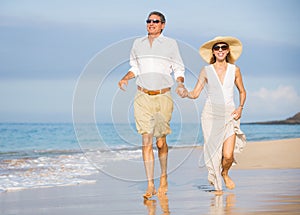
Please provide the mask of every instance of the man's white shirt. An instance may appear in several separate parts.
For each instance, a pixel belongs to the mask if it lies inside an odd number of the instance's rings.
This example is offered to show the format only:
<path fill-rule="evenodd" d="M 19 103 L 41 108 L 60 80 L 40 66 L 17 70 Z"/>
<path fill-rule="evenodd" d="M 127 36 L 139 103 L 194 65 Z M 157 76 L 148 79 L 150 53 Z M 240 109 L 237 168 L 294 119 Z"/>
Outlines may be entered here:
<path fill-rule="evenodd" d="M 170 87 L 174 84 L 174 82 L 171 74 L 173 73 L 175 80 L 179 77 L 184 77 L 185 68 L 181 57 L 177 43 L 174 39 L 168 38 L 161 34 L 159 37 L 155 38 L 153 42 L 151 48 L 148 36 L 136 39 L 133 44 L 130 55 L 130 64 L 131 68 L 128 70 L 133 72 L 136 78 L 136 84 L 139 86 L 149 90 L 158 90 Z"/>

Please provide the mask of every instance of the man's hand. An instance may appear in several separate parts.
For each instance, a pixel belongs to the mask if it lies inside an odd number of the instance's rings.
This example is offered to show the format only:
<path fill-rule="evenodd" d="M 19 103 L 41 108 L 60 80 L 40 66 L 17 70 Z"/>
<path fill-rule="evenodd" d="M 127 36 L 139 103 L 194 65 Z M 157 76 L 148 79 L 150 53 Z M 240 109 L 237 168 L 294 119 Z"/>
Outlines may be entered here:
<path fill-rule="evenodd" d="M 182 93 L 181 98 L 185 98 L 188 97 L 189 93 L 187 89 L 185 87 L 183 94 Z"/>
<path fill-rule="evenodd" d="M 188 92 L 186 88 L 185 88 L 183 83 L 179 83 L 175 91 L 176 91 L 177 94 L 182 98 L 186 97 Z"/>
<path fill-rule="evenodd" d="M 130 71 L 119 81 L 118 85 L 121 90 L 125 91 L 127 90 L 123 87 L 126 86 L 126 88 L 128 84 L 128 80 L 129 80 L 135 77 L 134 73 L 131 71 Z"/>
<path fill-rule="evenodd" d="M 127 88 L 128 82 L 128 80 L 122 79 L 121 79 L 118 84 L 119 88 L 124 91 L 125 91 L 127 90 L 123 87 L 126 86 Z"/>

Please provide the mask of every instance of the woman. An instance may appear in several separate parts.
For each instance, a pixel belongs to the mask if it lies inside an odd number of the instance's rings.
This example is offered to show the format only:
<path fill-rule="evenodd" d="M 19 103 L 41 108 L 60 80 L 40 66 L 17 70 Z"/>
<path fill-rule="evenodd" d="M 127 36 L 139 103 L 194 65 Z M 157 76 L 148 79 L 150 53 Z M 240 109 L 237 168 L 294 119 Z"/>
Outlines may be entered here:
<path fill-rule="evenodd" d="M 207 99 L 202 112 L 201 120 L 204 139 L 204 160 L 208 170 L 208 180 L 215 188 L 215 194 L 222 194 L 222 177 L 225 184 L 228 189 L 232 189 L 236 186 L 229 176 L 228 172 L 234 161 L 234 152 L 240 152 L 246 143 L 246 137 L 240 129 L 240 120 L 245 102 L 246 98 L 246 92 L 243 83 L 240 68 L 233 63 L 238 59 L 242 52 L 242 44 L 237 38 L 225 36 L 219 36 L 203 44 L 200 48 L 200 55 L 209 65 L 205 66 L 201 71 L 196 85 L 193 90 L 189 92 L 185 91 L 184 97 L 195 99 L 199 96 L 205 85 L 207 89 Z M 234 84 L 239 92 L 239 106 L 236 108 L 234 101 Z"/>

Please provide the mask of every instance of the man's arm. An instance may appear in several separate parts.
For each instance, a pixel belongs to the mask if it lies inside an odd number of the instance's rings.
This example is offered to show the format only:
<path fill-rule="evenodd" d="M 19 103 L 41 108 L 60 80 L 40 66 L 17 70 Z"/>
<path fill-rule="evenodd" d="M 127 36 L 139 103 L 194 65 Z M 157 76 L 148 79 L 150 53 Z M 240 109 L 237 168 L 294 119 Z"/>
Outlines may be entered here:
<path fill-rule="evenodd" d="M 185 69 L 184 64 L 181 57 L 177 42 L 175 41 L 174 41 L 172 53 L 173 53 L 172 60 L 173 58 L 172 68 L 174 72 L 174 76 L 176 80 L 177 86 L 175 92 L 181 97 L 185 96 L 184 95 L 184 91 L 186 91 L 184 84 L 184 77 Z"/>
<path fill-rule="evenodd" d="M 184 77 L 178 76 L 180 77 L 177 77 L 176 81 L 177 85 L 176 90 L 175 90 L 177 94 L 181 97 L 185 96 L 184 95 L 185 90 L 186 91 L 184 84 Z"/>
<path fill-rule="evenodd" d="M 130 71 L 119 81 L 118 85 L 121 90 L 125 91 L 126 90 L 122 87 L 125 85 L 127 86 L 128 84 L 128 80 L 129 80 L 135 77 L 134 73 L 131 71 Z"/>

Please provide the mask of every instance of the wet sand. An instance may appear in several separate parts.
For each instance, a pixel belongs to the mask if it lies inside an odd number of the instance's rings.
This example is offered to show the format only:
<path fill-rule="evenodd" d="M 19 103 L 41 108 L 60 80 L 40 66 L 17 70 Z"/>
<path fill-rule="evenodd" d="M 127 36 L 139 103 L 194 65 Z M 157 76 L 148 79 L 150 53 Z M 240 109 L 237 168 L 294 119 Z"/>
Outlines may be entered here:
<path fill-rule="evenodd" d="M 63 187 L 58 187 L 26 190 L 14 192 L 0 193 L 0 214 L 45 214 L 49 215 L 64 214 L 98 214 L 179 214 L 183 215 L 194 214 L 300 214 L 300 157 L 296 155 L 300 150 L 300 138 L 294 139 L 249 143 L 241 155 L 236 157 L 238 164 L 229 172 L 236 185 L 234 190 L 224 190 L 224 194 L 220 196 L 213 195 L 212 188 L 207 181 L 207 170 L 199 165 L 199 159 L 202 153 L 202 147 L 175 149 L 170 149 L 169 160 L 170 173 L 168 177 L 169 189 L 167 196 L 153 198 L 145 201 L 142 196 L 146 188 L 146 182 L 142 180 L 130 180 L 134 177 L 138 178 L 144 175 L 143 166 L 136 168 L 142 164 L 138 161 L 135 165 L 129 166 L 123 162 L 115 162 L 108 166 L 105 172 L 100 172 L 92 176 L 97 183 Z M 122 170 L 122 177 L 111 176 L 107 173 L 114 173 L 115 169 Z M 156 179 L 154 184 L 158 185 L 160 181 Z"/>

